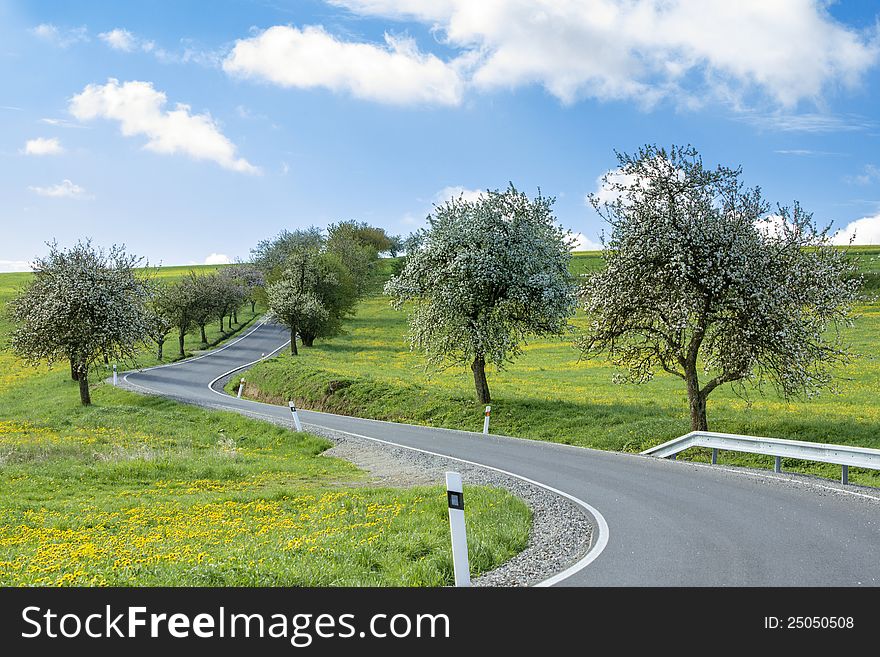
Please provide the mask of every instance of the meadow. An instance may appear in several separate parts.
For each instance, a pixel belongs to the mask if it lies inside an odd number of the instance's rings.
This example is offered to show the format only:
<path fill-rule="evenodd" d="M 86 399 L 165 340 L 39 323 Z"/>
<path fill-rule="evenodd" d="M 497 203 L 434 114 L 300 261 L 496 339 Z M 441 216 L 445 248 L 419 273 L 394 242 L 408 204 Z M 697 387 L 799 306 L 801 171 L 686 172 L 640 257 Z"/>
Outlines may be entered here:
<path fill-rule="evenodd" d="M 426 370 L 421 356 L 408 350 L 406 313 L 393 310 L 378 284 L 373 294 L 361 302 L 344 335 L 303 350 L 298 358 L 283 353 L 248 372 L 245 396 L 278 402 L 294 399 L 304 408 L 432 426 L 481 431 L 484 407 L 475 401 L 471 370 L 460 366 L 440 371 Z M 583 361 L 569 336 L 556 339 L 534 339 L 525 347 L 523 355 L 501 371 L 489 371 L 492 406 L 492 433 L 635 453 L 690 431 L 685 388 L 680 380 L 660 371 L 652 381 L 639 385 L 614 383 L 615 368 L 603 359 Z M 712 393 L 708 406 L 710 430 L 821 442 L 880 447 L 880 307 L 875 298 L 880 289 L 880 247 L 852 247 L 865 281 L 863 298 L 855 310 L 857 319 L 844 335 L 856 358 L 836 370 L 839 390 L 808 400 L 783 400 L 771 389 L 748 389 L 745 399 L 726 385 Z M 838 467 L 783 459 L 783 469 L 835 478 L 840 476 Z M 722 452 L 720 463 L 771 468 L 772 458 Z M 603 266 L 599 253 L 579 253 L 572 259 L 572 271 L 581 274 Z M 850 482 L 867 485 L 880 485 L 880 472 L 851 470 Z M 682 457 L 706 462 L 710 452 L 695 448 Z M 383 278 L 390 277 L 394 262 L 384 261 Z M 584 318 L 578 315 L 573 322 L 575 332 L 584 327 Z"/>
<path fill-rule="evenodd" d="M 92 407 L 82 407 L 64 363 L 53 368 L 25 366 L 9 352 L 5 341 L 10 327 L 4 316 L 0 324 L 0 585 L 58 585 L 287 586 L 364 585 L 443 586 L 453 582 L 445 490 L 439 486 L 402 489 L 372 488 L 367 475 L 348 462 L 321 455 L 331 444 L 326 440 L 229 413 L 211 411 L 124 391 L 102 382 L 95 384 Z M 526 547 L 532 518 L 525 504 L 503 490 L 469 487 L 469 544 L 474 574 L 496 567 Z M 0 307 L 27 281 L 29 274 L 1 274 Z M 170 279 L 187 274 L 190 267 L 160 269 L 160 275 Z M 143 348 L 139 365 L 156 363 L 153 346 Z M 209 324 L 209 343 L 226 339 L 217 326 Z M 187 351 L 199 349 L 199 337 L 188 336 Z M 238 314 L 243 326 L 254 320 L 248 309 Z"/>

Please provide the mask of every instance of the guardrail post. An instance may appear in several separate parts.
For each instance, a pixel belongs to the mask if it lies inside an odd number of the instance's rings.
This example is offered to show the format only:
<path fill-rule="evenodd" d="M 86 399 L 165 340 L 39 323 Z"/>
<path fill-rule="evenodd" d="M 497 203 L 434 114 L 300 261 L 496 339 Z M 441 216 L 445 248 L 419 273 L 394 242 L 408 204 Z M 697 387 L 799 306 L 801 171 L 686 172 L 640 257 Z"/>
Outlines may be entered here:
<path fill-rule="evenodd" d="M 490 420 L 491 406 L 487 405 L 485 409 L 484 423 L 483 428 L 483 434 L 489 434 L 489 424 Z"/>
<path fill-rule="evenodd" d="M 780 455 L 775 457 L 774 472 L 779 473 L 781 473 L 781 459 Z"/>
<path fill-rule="evenodd" d="M 113 386 L 117 386 L 118 382 L 117 375 L 117 366 L 115 363 L 113 366 Z"/>
<path fill-rule="evenodd" d="M 717 458 L 718 452 L 717 448 L 713 448 L 712 450 L 711 463 L 713 465 L 717 464 Z"/>
<path fill-rule="evenodd" d="M 843 484 L 848 484 L 848 465 L 842 465 L 842 469 L 841 482 Z"/>
<path fill-rule="evenodd" d="M 448 506 L 448 511 L 451 533 L 455 586 L 460 587 L 467 587 L 471 585 L 465 523 L 462 479 L 460 474 L 455 472 L 446 472 L 446 479 Z"/>
<path fill-rule="evenodd" d="M 245 379 L 241 377 L 239 388 L 238 386 L 237 398 L 241 399 L 243 388 L 245 383 Z"/>

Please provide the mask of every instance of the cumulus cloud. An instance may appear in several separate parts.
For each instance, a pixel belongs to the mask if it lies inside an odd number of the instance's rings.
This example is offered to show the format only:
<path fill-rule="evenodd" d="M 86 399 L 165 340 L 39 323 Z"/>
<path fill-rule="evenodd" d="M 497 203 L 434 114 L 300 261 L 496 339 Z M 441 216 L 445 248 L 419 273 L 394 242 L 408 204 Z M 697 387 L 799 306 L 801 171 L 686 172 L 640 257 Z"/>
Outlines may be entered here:
<path fill-rule="evenodd" d="M 130 31 L 123 28 L 117 28 L 100 34 L 97 36 L 108 45 L 111 49 L 127 52 L 141 51 L 155 54 L 160 60 L 173 59 L 172 55 L 161 49 L 157 48 L 155 42 L 140 38 Z"/>
<path fill-rule="evenodd" d="M 585 196 L 584 201 L 586 205 L 592 206 L 591 197 L 595 199 L 600 205 L 608 204 L 612 204 L 618 200 L 623 194 L 621 187 L 628 188 L 633 186 L 637 178 L 630 174 L 625 174 L 618 168 L 610 170 L 596 179 L 596 188 L 592 193 Z"/>
<path fill-rule="evenodd" d="M 43 23 L 30 30 L 35 36 L 56 46 L 64 48 L 80 42 L 84 42 L 89 40 L 87 28 L 83 26 L 74 28 L 60 28 L 50 23 Z"/>
<path fill-rule="evenodd" d="M 833 243 L 840 245 L 845 245 L 850 243 L 850 239 L 854 237 L 852 244 L 863 245 L 880 245 L 880 214 L 862 218 L 849 223 L 835 234 L 832 239 Z"/>
<path fill-rule="evenodd" d="M 99 34 L 98 37 L 112 48 L 120 51 L 130 52 L 136 48 L 137 44 L 137 40 L 133 33 L 123 28 L 115 28 L 115 29 Z"/>
<path fill-rule="evenodd" d="M 579 232 L 571 232 L 572 244 L 569 250 L 574 251 L 599 251 L 603 249 L 603 246 L 600 241 L 594 240 Z"/>
<path fill-rule="evenodd" d="M 493 89 L 539 84 L 566 104 L 585 97 L 634 100 L 646 105 L 671 97 L 688 106 L 698 105 L 709 95 L 739 104 L 755 90 L 787 109 L 801 101 L 816 101 L 829 87 L 856 87 L 880 56 L 877 26 L 861 31 L 834 20 L 824 0 L 743 0 L 733 3 L 728 0 L 595 0 L 588 2 L 562 2 L 547 0 L 329 0 L 358 14 L 419 21 L 431 25 L 447 44 L 478 55 L 470 81 L 478 88 Z"/>
<path fill-rule="evenodd" d="M 216 253 L 212 253 L 204 259 L 204 265 L 218 265 L 231 264 L 232 261 L 229 256 L 225 254 Z"/>
<path fill-rule="evenodd" d="M 31 271 L 31 263 L 26 261 L 18 260 L 6 260 L 0 259 L 0 272 L 4 273 L 15 272 L 24 272 Z"/>
<path fill-rule="evenodd" d="M 70 101 L 69 110 L 74 117 L 81 121 L 103 118 L 119 121 L 122 135 L 129 136 L 142 135 L 148 138 L 145 148 L 154 152 L 166 154 L 183 153 L 195 159 L 212 161 L 229 170 L 247 173 L 258 173 L 258 169 L 243 158 L 237 157 L 235 145 L 221 133 L 217 125 L 209 114 L 193 114 L 189 105 L 178 103 L 171 109 L 165 109 L 167 101 L 166 94 L 155 89 L 151 82 L 137 81 L 120 82 L 112 78 L 104 85 L 90 84 Z"/>
<path fill-rule="evenodd" d="M 239 40 L 223 63 L 223 68 L 228 74 L 270 82 L 280 86 L 306 89 L 319 88 L 348 93 L 357 98 L 398 105 L 417 104 L 457 105 L 461 102 L 463 82 L 455 66 L 433 55 L 420 52 L 413 39 L 386 35 L 384 46 L 338 40 L 320 26 L 308 26 L 301 29 L 291 26 L 274 26 L 251 38 Z"/>
<path fill-rule="evenodd" d="M 27 141 L 21 152 L 27 155 L 55 155 L 63 153 L 64 149 L 57 138 L 41 138 L 32 139 Z"/>
<path fill-rule="evenodd" d="M 53 198 L 67 198 L 83 200 L 94 198 L 87 193 L 85 189 L 68 179 L 64 179 L 61 183 L 44 187 L 38 186 L 29 186 L 29 190 L 41 196 Z"/>
<path fill-rule="evenodd" d="M 474 202 L 484 195 L 485 191 L 477 189 L 468 189 L 461 186 L 446 186 L 435 194 L 432 200 L 434 204 L 439 205 L 451 199 L 460 197 L 467 201 Z"/>

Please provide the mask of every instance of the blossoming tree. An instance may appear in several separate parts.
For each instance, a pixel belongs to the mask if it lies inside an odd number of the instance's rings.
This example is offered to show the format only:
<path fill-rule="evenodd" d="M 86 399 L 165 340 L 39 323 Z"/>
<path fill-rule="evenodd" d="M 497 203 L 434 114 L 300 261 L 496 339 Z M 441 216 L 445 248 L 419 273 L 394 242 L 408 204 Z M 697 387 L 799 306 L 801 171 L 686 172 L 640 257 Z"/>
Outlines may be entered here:
<path fill-rule="evenodd" d="M 518 355 L 527 336 L 563 334 L 575 309 L 574 284 L 568 272 L 569 240 L 566 232 L 559 228 L 551 211 L 553 199 L 538 196 L 533 201 L 510 185 L 506 191 L 488 191 L 473 202 L 459 196 L 438 207 L 428 219 L 429 225 L 411 245 L 403 270 L 386 284 L 385 290 L 397 309 L 412 301 L 409 329 L 412 348 L 423 351 L 430 365 L 466 364 L 472 369 L 477 397 L 483 404 L 491 401 L 485 368 L 488 362 L 499 368 Z"/>
<path fill-rule="evenodd" d="M 746 189 L 740 180 L 741 170 L 722 167 L 707 169 L 693 147 L 659 148 L 647 145 L 633 155 L 618 154 L 619 168 L 606 177 L 603 195 L 590 197 L 593 205 L 612 227 L 604 249 L 605 268 L 589 277 L 581 289 L 581 304 L 591 323 L 578 343 L 586 357 L 607 353 L 614 363 L 627 369 L 626 381 L 647 382 L 658 368 L 681 379 L 687 388 L 692 430 L 707 430 L 707 397 L 718 387 L 731 382 L 744 392 L 746 380 L 761 389 L 765 381 L 773 384 L 784 397 L 814 394 L 833 383 L 829 367 L 849 356 L 837 330 L 848 323 L 851 305 L 858 293 L 860 283 L 844 250 L 832 247 L 826 229 L 821 230 L 798 204 L 771 210 L 758 188 Z"/>
<path fill-rule="evenodd" d="M 32 363 L 68 360 L 79 384 L 81 404 L 91 404 L 88 376 L 90 367 L 97 359 L 122 360 L 135 356 L 139 344 L 149 335 L 147 302 L 149 287 L 145 277 L 135 270 L 141 259 L 125 252 L 124 248 L 115 246 L 106 252 L 84 241 L 65 251 L 52 242 L 48 256 L 35 259 L 33 264 L 34 278 L 9 304 L 9 314 L 16 326 L 11 335 L 11 347 L 16 354 Z"/>

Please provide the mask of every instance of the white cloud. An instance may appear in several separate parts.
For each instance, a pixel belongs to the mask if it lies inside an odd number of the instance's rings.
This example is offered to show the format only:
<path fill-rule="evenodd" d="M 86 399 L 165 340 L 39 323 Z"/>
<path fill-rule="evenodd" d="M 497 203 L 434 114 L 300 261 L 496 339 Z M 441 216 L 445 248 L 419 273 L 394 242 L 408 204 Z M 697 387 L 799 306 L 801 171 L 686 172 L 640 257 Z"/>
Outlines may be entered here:
<path fill-rule="evenodd" d="M 143 135 L 148 138 L 145 148 L 154 152 L 166 154 L 183 153 L 194 158 L 214 161 L 224 168 L 239 172 L 258 173 L 259 169 L 243 158 L 236 157 L 236 147 L 220 130 L 209 114 L 192 114 L 190 106 L 178 102 L 173 109 L 165 110 L 167 98 L 164 92 L 156 90 L 150 82 L 130 81 L 120 84 L 118 80 L 111 78 L 106 85 L 89 84 L 82 92 L 71 99 L 68 109 L 74 117 L 82 121 L 98 118 L 112 119 L 119 122 L 122 134 L 126 136 Z"/>
<path fill-rule="evenodd" d="M 57 138 L 40 138 L 31 139 L 27 141 L 21 152 L 28 155 L 55 155 L 63 153 L 64 149 Z"/>
<path fill-rule="evenodd" d="M 833 243 L 840 245 L 844 245 L 849 244 L 851 237 L 856 236 L 852 243 L 859 245 L 880 245 L 880 214 L 869 217 L 865 217 L 849 223 L 847 226 L 837 232 L 832 238 Z"/>
<path fill-rule="evenodd" d="M 431 25 L 447 44 L 478 55 L 471 81 L 477 88 L 494 89 L 539 84 L 566 104 L 585 97 L 634 100 L 646 106 L 669 97 L 686 106 L 697 106 L 708 97 L 720 98 L 738 106 L 756 90 L 783 107 L 792 108 L 802 101 L 816 102 L 829 87 L 856 87 L 880 56 L 877 26 L 861 31 L 839 23 L 828 13 L 826 0 L 666 0 L 594 0 L 587 2 L 536 0 L 330 0 L 334 5 L 346 7 L 357 14 L 416 20 Z"/>
<path fill-rule="evenodd" d="M 461 186 L 447 186 L 436 193 L 432 201 L 435 205 L 439 205 L 451 199 L 460 197 L 467 201 L 472 202 L 477 200 L 485 194 L 485 190 L 473 189 L 468 189 Z"/>
<path fill-rule="evenodd" d="M 778 150 L 774 150 L 774 153 L 786 155 L 803 156 L 840 156 L 842 153 L 831 151 L 824 151 L 808 149 L 782 149 Z"/>
<path fill-rule="evenodd" d="M 85 26 L 74 28 L 61 28 L 49 23 L 43 23 L 31 29 L 31 33 L 40 38 L 61 48 L 65 48 L 76 43 L 89 41 L 87 30 Z"/>
<path fill-rule="evenodd" d="M 600 251 L 604 248 L 601 242 L 592 239 L 579 232 L 573 232 L 571 236 L 573 243 L 570 249 L 572 251 Z"/>
<path fill-rule="evenodd" d="M 89 199 L 94 198 L 87 193 L 85 189 L 80 186 L 73 183 L 68 179 L 64 179 L 61 183 L 54 185 L 44 187 L 36 186 L 29 186 L 29 190 L 41 196 L 54 198 Z"/>
<path fill-rule="evenodd" d="M 204 265 L 216 265 L 231 264 L 232 261 L 228 255 L 216 253 L 213 253 L 205 258 Z"/>
<path fill-rule="evenodd" d="M 157 48 L 154 41 L 141 38 L 125 28 L 116 28 L 98 35 L 98 37 L 108 45 L 112 49 L 130 53 L 138 50 L 147 53 L 152 53 L 161 61 L 165 62 L 180 59 L 179 57 L 160 48 Z"/>
<path fill-rule="evenodd" d="M 133 51 L 137 46 L 138 41 L 132 32 L 122 28 L 115 28 L 113 30 L 99 34 L 98 37 L 114 49 L 129 52 Z"/>
<path fill-rule="evenodd" d="M 880 167 L 868 163 L 863 169 L 863 173 L 853 176 L 849 176 L 845 177 L 846 182 L 859 185 L 867 185 L 876 182 L 880 182 Z"/>
<path fill-rule="evenodd" d="M 85 128 L 85 126 L 80 125 L 80 124 L 63 119 L 49 118 L 41 118 L 40 121 L 54 127 L 67 128 Z"/>
<path fill-rule="evenodd" d="M 345 92 L 361 99 L 400 105 L 413 104 L 457 105 L 461 102 L 463 83 L 456 66 L 433 55 L 420 52 L 413 39 L 385 34 L 385 46 L 366 43 L 345 42 L 337 39 L 320 26 L 307 26 L 302 29 L 290 26 L 274 26 L 251 38 L 239 40 L 223 63 L 223 69 L 229 74 L 262 80 L 282 86 L 308 89 L 324 88 L 337 92 Z"/>
<path fill-rule="evenodd" d="M 771 238 L 780 238 L 784 237 L 784 228 L 786 224 L 785 220 L 782 215 L 773 213 L 760 218 L 755 221 L 755 225 L 758 230 L 765 235 Z"/>
<path fill-rule="evenodd" d="M 764 114 L 742 109 L 736 118 L 763 130 L 771 130 L 783 132 L 796 132 L 812 134 L 821 134 L 841 132 L 852 132 L 873 129 L 877 126 L 876 121 L 855 115 L 838 115 L 808 112 L 804 113 L 775 112 Z"/>
<path fill-rule="evenodd" d="M 622 173 L 620 169 L 615 168 L 596 178 L 596 188 L 592 193 L 592 195 L 600 205 L 608 204 L 612 204 L 622 196 L 623 192 L 619 187 L 631 187 L 634 183 L 636 179 L 634 175 Z M 587 195 L 584 200 L 586 205 L 591 206 L 590 195 Z"/>
<path fill-rule="evenodd" d="M 0 259 L 0 272 L 4 273 L 15 272 L 26 272 L 31 271 L 31 263 L 27 261 L 17 260 L 6 260 Z"/>

